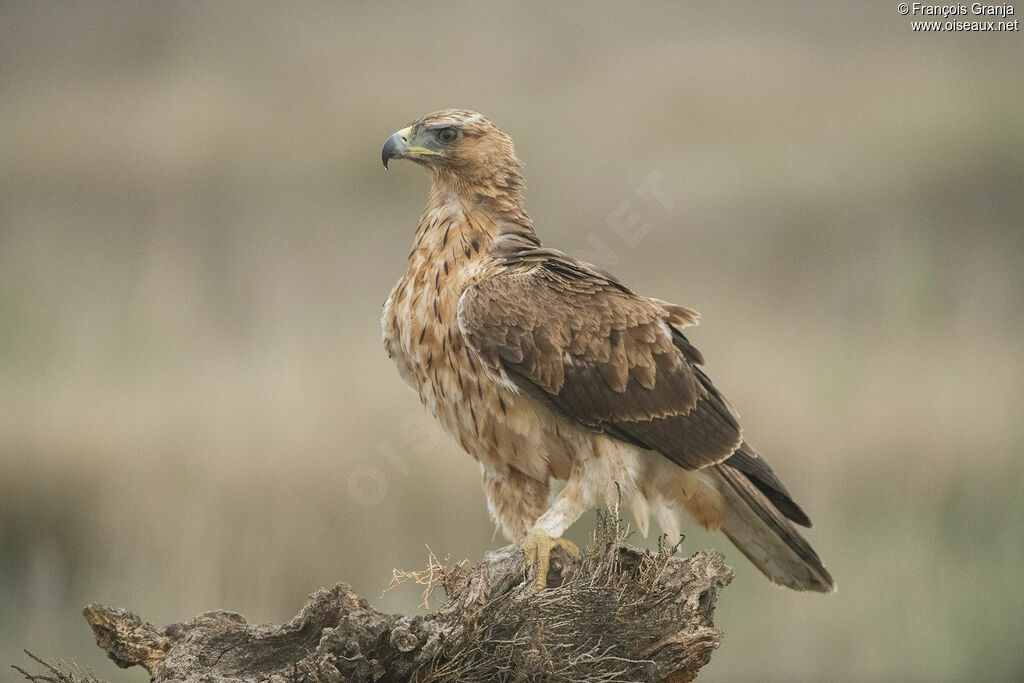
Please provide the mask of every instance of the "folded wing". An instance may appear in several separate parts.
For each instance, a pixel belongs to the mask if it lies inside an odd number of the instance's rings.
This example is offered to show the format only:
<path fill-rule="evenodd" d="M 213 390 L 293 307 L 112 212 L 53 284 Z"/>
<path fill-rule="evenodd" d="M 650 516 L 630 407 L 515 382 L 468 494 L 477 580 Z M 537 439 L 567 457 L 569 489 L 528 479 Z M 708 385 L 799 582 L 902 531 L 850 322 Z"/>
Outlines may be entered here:
<path fill-rule="evenodd" d="M 700 369 L 701 357 L 678 329 L 697 320 L 695 311 L 638 296 L 613 278 L 558 251 L 529 246 L 497 253 L 505 261 L 500 272 L 467 288 L 459 303 L 459 323 L 468 344 L 490 369 L 579 423 L 660 453 L 687 469 L 698 469 L 730 458 L 742 442 L 740 426 L 729 406 Z"/>

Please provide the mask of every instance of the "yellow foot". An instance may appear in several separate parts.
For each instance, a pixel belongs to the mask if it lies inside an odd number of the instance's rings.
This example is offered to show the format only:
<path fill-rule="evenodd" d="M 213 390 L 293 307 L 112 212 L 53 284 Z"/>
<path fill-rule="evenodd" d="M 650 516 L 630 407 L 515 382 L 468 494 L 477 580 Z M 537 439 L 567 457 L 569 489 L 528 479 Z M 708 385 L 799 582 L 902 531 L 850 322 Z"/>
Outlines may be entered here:
<path fill-rule="evenodd" d="M 579 555 L 578 547 L 570 541 L 561 537 L 555 538 L 550 537 L 545 531 L 535 527 L 528 534 L 522 545 L 525 558 L 524 570 L 529 577 L 531 570 L 535 570 L 535 586 L 539 591 L 547 588 L 547 579 L 550 561 L 550 552 L 554 547 L 559 546 L 574 557 Z"/>

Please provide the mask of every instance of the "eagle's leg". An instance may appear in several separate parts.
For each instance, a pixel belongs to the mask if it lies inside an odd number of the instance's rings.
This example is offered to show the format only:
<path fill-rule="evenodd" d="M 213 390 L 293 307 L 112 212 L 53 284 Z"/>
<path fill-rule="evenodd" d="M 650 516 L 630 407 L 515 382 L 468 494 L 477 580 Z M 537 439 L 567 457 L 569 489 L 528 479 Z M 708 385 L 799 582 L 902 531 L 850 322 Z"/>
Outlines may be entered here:
<path fill-rule="evenodd" d="M 580 554 L 577 546 L 566 539 L 561 538 L 562 533 L 584 513 L 588 502 L 583 494 L 582 472 L 576 469 L 548 509 L 537 521 L 528 534 L 522 545 L 524 552 L 527 574 L 535 568 L 535 584 L 538 590 L 547 588 L 547 577 L 550 560 L 550 552 L 556 546 L 560 546 L 574 556 Z"/>
<path fill-rule="evenodd" d="M 504 534 L 509 540 L 522 545 L 528 532 L 548 507 L 549 483 L 547 479 L 540 480 L 525 474 L 513 468 L 502 470 L 494 469 L 481 465 L 482 481 L 492 519 L 500 526 Z"/>
<path fill-rule="evenodd" d="M 552 537 L 537 525 L 528 534 L 522 545 L 525 561 L 524 571 L 529 575 L 531 571 L 535 572 L 535 586 L 538 591 L 547 588 L 547 577 L 550 564 L 550 552 L 554 547 L 559 546 L 566 550 L 570 555 L 575 556 L 579 555 L 579 549 L 572 541 L 559 537 Z"/>

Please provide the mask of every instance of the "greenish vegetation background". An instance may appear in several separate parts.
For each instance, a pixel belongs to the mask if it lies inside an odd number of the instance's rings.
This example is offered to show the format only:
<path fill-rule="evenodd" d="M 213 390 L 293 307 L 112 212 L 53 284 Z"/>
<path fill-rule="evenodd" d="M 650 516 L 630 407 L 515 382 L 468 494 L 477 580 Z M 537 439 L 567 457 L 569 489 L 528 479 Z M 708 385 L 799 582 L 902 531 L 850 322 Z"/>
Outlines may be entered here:
<path fill-rule="evenodd" d="M 816 521 L 808 536 L 839 580 L 837 596 L 801 595 L 775 589 L 720 536 L 691 532 L 682 551 L 721 547 L 738 572 L 716 615 L 726 639 L 705 673 L 707 680 L 1010 680 L 1024 672 L 1020 639 L 1024 606 L 1024 352 L 1024 46 L 1020 33 L 915 34 L 894 3 L 367 3 L 3 2 L 0 16 L 0 665 L 28 663 L 20 649 L 77 660 L 111 681 L 145 681 L 142 669 L 118 671 L 95 646 L 79 611 L 89 601 L 130 608 L 160 626 L 216 607 L 241 612 L 254 622 L 287 620 L 315 588 L 345 580 L 382 610 L 415 612 L 419 594 L 411 587 L 383 594 L 393 568 L 423 567 L 428 544 L 439 556 L 476 559 L 498 545 L 472 461 L 427 418 L 380 348 L 379 308 L 400 272 L 428 187 L 423 172 L 409 163 L 382 169 L 378 152 L 389 134 L 428 111 L 455 106 L 482 110 L 512 134 L 527 168 L 529 209 L 545 242 L 610 268 L 639 292 L 695 307 L 704 318 L 691 337 L 706 354 L 709 373 L 742 414 L 747 433 Z M 659 187 L 668 201 L 637 191 L 645 181 Z M 568 534 L 585 542 L 592 514 Z"/>

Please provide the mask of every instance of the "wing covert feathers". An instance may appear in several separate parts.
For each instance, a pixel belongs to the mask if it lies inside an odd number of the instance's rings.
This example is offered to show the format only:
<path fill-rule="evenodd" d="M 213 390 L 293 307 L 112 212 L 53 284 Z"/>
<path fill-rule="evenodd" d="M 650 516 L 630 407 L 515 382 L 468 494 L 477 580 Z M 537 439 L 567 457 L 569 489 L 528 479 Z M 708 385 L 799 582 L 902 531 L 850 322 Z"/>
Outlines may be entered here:
<path fill-rule="evenodd" d="M 697 469 L 727 459 L 741 443 L 740 426 L 728 405 L 697 365 L 703 360 L 677 327 L 696 323 L 696 311 L 636 295 L 619 282 L 555 250 L 529 247 L 502 255 L 504 267 L 466 289 L 459 303 L 459 324 L 471 348 L 476 351 L 488 367 L 557 410 L 589 427 L 659 452 L 686 469 Z"/>

